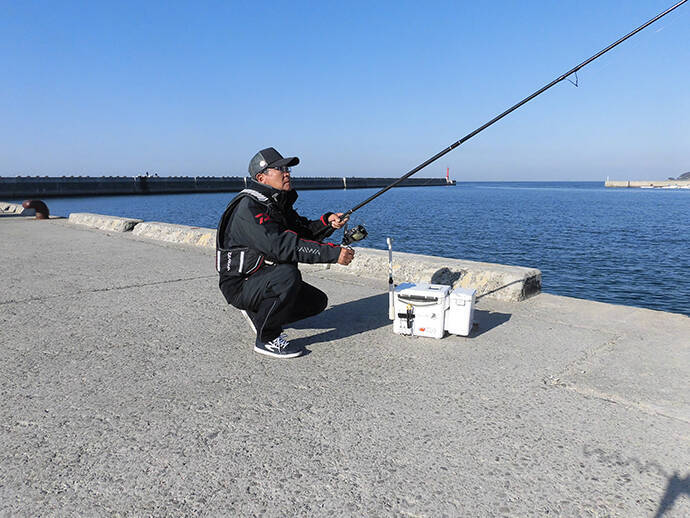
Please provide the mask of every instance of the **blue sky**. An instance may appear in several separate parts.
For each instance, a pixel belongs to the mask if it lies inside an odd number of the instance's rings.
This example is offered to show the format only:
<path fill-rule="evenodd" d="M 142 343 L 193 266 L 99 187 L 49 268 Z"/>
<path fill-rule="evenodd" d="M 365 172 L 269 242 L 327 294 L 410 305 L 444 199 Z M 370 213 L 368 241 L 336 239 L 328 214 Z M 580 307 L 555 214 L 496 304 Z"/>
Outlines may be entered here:
<path fill-rule="evenodd" d="M 0 119 L 0 175 L 132 175 L 147 171 L 166 175 L 244 175 L 251 155 L 260 148 L 274 146 L 285 155 L 297 155 L 303 160 L 294 173 L 306 176 L 399 176 L 669 6 L 674 0 L 434 2 L 39 2 L 0 1 Z M 579 72 L 579 88 L 564 81 L 424 170 L 419 176 L 439 176 L 450 166 L 452 177 L 459 180 L 582 180 L 667 178 L 690 170 L 690 2 Z"/>

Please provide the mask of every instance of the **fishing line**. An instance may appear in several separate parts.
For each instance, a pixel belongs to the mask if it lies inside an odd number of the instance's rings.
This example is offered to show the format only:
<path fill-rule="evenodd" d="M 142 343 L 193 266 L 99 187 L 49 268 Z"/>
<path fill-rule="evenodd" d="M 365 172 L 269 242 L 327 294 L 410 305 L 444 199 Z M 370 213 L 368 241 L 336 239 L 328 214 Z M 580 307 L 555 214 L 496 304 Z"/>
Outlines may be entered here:
<path fill-rule="evenodd" d="M 425 161 L 404 175 L 343 214 L 340 218 L 342 220 L 349 217 L 353 213 L 419 171 L 437 160 L 465 142 L 552 87 L 562 81 L 577 73 L 581 69 L 655 22 L 668 14 L 689 0 L 682 0 L 672 6 L 609 45 L 544 86 L 476 129 Z M 321 237 L 330 227 L 325 227 L 323 231 L 317 233 L 316 238 Z"/>
<path fill-rule="evenodd" d="M 680 13 L 676 13 L 676 18 L 666 19 L 664 20 L 664 24 L 654 31 L 649 33 L 649 38 L 646 40 L 642 38 L 630 41 L 626 48 L 631 55 L 635 50 L 640 48 L 646 42 L 650 42 L 653 37 L 657 37 L 660 32 L 677 24 L 681 20 L 686 19 L 690 14 L 690 12 L 682 12 Z M 610 59 L 602 59 L 591 65 L 589 70 L 594 74 L 602 71 L 610 67 L 615 62 Z"/>
<path fill-rule="evenodd" d="M 576 87 L 580 86 L 579 85 L 579 81 L 578 76 L 576 71 L 574 75 L 575 77 L 575 82 L 574 82 L 568 78 L 567 80 Z"/>

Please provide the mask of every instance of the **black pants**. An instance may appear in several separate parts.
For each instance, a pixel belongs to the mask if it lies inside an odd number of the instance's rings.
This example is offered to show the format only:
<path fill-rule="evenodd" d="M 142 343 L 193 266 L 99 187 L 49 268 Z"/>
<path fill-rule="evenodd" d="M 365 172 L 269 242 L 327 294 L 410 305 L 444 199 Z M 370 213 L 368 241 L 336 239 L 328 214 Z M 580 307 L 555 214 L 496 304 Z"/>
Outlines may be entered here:
<path fill-rule="evenodd" d="M 326 308 L 328 300 L 325 293 L 303 281 L 297 266 L 291 264 L 266 265 L 257 272 L 246 279 L 221 285 L 221 289 L 229 303 L 238 308 L 246 310 L 257 330 L 257 340 L 267 342 L 279 336 L 283 330 L 282 326 L 320 313 Z"/>

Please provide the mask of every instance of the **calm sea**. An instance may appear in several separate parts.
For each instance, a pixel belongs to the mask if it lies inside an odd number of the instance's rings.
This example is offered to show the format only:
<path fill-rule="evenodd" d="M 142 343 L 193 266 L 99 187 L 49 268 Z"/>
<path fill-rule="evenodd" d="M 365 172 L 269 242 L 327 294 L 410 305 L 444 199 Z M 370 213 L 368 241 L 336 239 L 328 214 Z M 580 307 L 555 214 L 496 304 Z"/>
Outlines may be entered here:
<path fill-rule="evenodd" d="M 690 314 L 690 190 L 606 189 L 601 182 L 485 182 L 481 183 L 460 183 L 455 187 L 400 188 L 391 190 L 353 215 L 352 222 L 365 224 L 370 234 L 361 246 L 386 249 L 386 237 L 394 238 L 394 251 L 399 251 L 539 268 L 543 274 L 543 290 L 550 293 L 674 312 Z M 67 216 L 71 212 L 91 212 L 203 227 L 215 227 L 226 204 L 235 194 L 192 194 L 46 199 L 52 214 Z M 374 189 L 350 190 L 301 191 L 296 206 L 301 214 L 315 218 L 327 210 L 346 211 L 378 190 Z"/>

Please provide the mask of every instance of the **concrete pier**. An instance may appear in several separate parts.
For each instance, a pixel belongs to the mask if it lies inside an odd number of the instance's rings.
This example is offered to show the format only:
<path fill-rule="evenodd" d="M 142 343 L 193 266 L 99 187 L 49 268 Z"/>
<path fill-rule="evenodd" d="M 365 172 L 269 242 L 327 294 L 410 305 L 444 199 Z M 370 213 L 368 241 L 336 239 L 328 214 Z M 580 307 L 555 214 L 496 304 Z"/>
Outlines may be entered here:
<path fill-rule="evenodd" d="M 236 192 L 245 188 L 249 179 L 245 177 L 158 177 L 146 176 L 124 177 L 64 177 L 0 177 L 0 198 L 49 197 L 148 194 L 190 193 L 215 192 Z M 320 189 L 381 188 L 391 184 L 396 178 L 296 177 L 292 181 L 294 187 L 299 190 Z M 414 178 L 403 180 L 399 187 L 440 186 L 455 185 L 455 181 L 448 181 L 444 178 Z"/>
<path fill-rule="evenodd" d="M 635 181 L 627 180 L 623 181 L 611 180 L 606 180 L 605 187 L 622 188 L 690 188 L 690 181 L 686 180 L 647 180 Z"/>
<path fill-rule="evenodd" d="M 690 317 L 543 294 L 518 302 L 481 297 L 476 313 L 479 326 L 468 339 L 452 335 L 440 340 L 394 336 L 387 314 L 386 276 L 378 279 L 347 273 L 348 269 L 305 270 L 304 278 L 330 295 L 327 311 L 286 329 L 290 339 L 305 345 L 310 354 L 296 360 L 274 360 L 252 353 L 253 337 L 240 313 L 227 305 L 218 290 L 212 249 L 147 238 L 129 231 L 100 230 L 58 219 L 39 221 L 18 216 L 0 218 L 0 349 L 0 516 L 583 516 L 680 518 L 690 516 Z"/>

